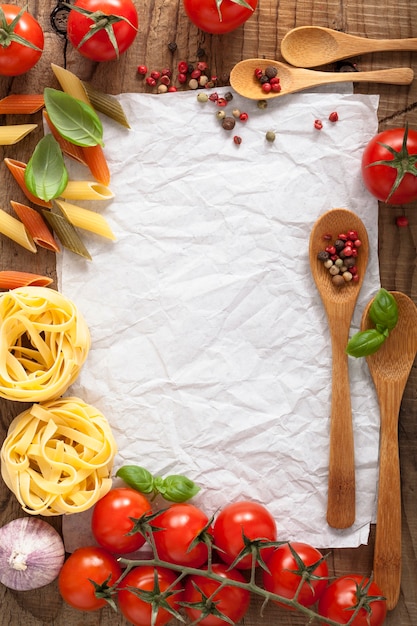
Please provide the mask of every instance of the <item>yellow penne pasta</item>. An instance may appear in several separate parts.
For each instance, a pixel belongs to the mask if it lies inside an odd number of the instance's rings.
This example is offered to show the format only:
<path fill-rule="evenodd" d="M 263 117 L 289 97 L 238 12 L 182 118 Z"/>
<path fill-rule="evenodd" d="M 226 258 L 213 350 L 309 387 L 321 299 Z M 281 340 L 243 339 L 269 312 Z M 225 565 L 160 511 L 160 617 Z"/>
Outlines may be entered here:
<path fill-rule="evenodd" d="M 0 209 L 0 233 L 8 237 L 23 247 L 32 252 L 37 253 L 37 248 L 31 236 L 30 236 L 22 222 L 7 213 L 2 209 Z"/>
<path fill-rule="evenodd" d="M 105 219 L 102 215 L 95 212 L 69 203 L 58 199 L 56 202 L 65 214 L 70 222 L 75 226 L 102 236 L 115 241 L 116 238 L 110 227 Z"/>
<path fill-rule="evenodd" d="M 10 270 L 0 271 L 0 289 L 6 290 L 29 286 L 35 286 L 46 287 L 52 283 L 53 279 L 49 277 L 29 272 Z"/>
<path fill-rule="evenodd" d="M 81 80 L 72 72 L 62 67 L 52 63 L 51 66 L 55 76 L 60 84 L 63 91 L 75 98 L 82 101 L 91 106 L 88 96 Z"/>
<path fill-rule="evenodd" d="M 11 201 L 12 207 L 30 235 L 35 243 L 38 245 L 54 252 L 59 252 L 60 248 L 43 218 L 39 212 L 32 208 L 17 202 Z"/>
<path fill-rule="evenodd" d="M 61 195 L 64 199 L 79 200 L 108 200 L 114 197 L 114 193 L 106 186 L 100 183 L 93 181 L 69 181 L 65 189 Z"/>
<path fill-rule="evenodd" d="M 13 145 L 17 143 L 35 129 L 37 128 L 37 124 L 23 124 L 19 125 L 14 125 L 0 126 L 0 145 Z"/>
<path fill-rule="evenodd" d="M 4 161 L 18 184 L 23 192 L 30 201 L 37 205 L 44 207 L 51 208 L 52 206 L 51 202 L 46 202 L 35 196 L 29 191 L 25 183 L 25 174 L 26 164 L 17 160 L 9 158 L 5 158 Z"/>
<path fill-rule="evenodd" d="M 44 105 L 44 98 L 42 94 L 10 94 L 0 100 L 0 114 L 33 114 L 40 110 Z"/>
<path fill-rule="evenodd" d="M 63 153 L 81 163 L 87 167 L 87 163 L 84 156 L 83 148 L 67 140 L 60 134 L 52 123 L 46 110 L 44 110 L 43 115 L 46 122 L 51 133 L 60 146 Z"/>

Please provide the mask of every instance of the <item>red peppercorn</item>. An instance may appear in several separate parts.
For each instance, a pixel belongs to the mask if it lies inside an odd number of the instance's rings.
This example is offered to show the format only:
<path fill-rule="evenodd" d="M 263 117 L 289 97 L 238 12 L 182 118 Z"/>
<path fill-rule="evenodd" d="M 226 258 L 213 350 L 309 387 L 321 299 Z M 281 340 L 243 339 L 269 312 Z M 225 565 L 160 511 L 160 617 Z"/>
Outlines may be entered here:
<path fill-rule="evenodd" d="M 270 93 L 272 89 L 272 85 L 268 82 L 266 82 L 262 84 L 262 91 L 265 93 Z"/>
<path fill-rule="evenodd" d="M 234 136 L 233 139 L 234 143 L 238 145 L 240 145 L 242 142 L 242 138 L 239 136 Z"/>
<path fill-rule="evenodd" d="M 158 81 L 160 79 L 161 75 L 161 73 L 159 71 L 153 70 L 150 75 L 155 81 Z"/>
<path fill-rule="evenodd" d="M 332 239 L 332 235 L 330 233 L 326 233 L 323 235 L 323 239 L 326 240 L 330 240 Z"/>
<path fill-rule="evenodd" d="M 277 93 L 281 91 L 281 86 L 279 82 L 277 83 L 271 83 L 271 88 L 274 93 Z"/>
<path fill-rule="evenodd" d="M 396 225 L 399 227 L 407 227 L 409 223 L 408 218 L 404 215 L 400 216 L 399 215 L 396 219 Z"/>
<path fill-rule="evenodd" d="M 280 81 L 279 77 L 272 77 L 271 79 L 270 77 L 269 83 L 270 81 L 271 85 L 278 84 L 280 83 Z"/>
<path fill-rule="evenodd" d="M 357 274 L 358 270 L 357 266 L 355 265 L 351 267 L 350 266 L 349 270 L 352 275 L 353 275 Z"/>
<path fill-rule="evenodd" d="M 329 121 L 333 122 L 337 122 L 339 118 L 338 115 L 338 113 L 334 111 L 335 112 L 331 112 L 329 116 Z"/>
<path fill-rule="evenodd" d="M 246 112 L 242 112 L 239 116 L 240 121 L 245 122 L 247 121 L 249 116 L 248 115 Z"/>
<path fill-rule="evenodd" d="M 343 250 L 343 256 L 345 257 L 352 256 L 353 254 L 353 248 L 350 246 L 345 246 L 345 248 Z"/>
<path fill-rule="evenodd" d="M 150 76 L 146 78 L 146 82 L 148 85 L 148 86 L 152 87 L 156 86 L 156 80 L 151 76 Z"/>
<path fill-rule="evenodd" d="M 338 235 L 338 239 L 342 240 L 343 241 L 347 241 L 348 237 L 346 234 L 342 233 Z"/>
<path fill-rule="evenodd" d="M 358 235 L 357 231 L 353 230 L 349 230 L 347 233 L 348 238 L 352 240 L 354 240 L 358 238 Z"/>
<path fill-rule="evenodd" d="M 146 65 L 139 65 L 137 68 L 137 70 L 138 74 L 142 75 L 146 75 L 148 71 L 148 69 Z"/>
<path fill-rule="evenodd" d="M 202 73 L 201 70 L 197 69 L 196 69 L 192 71 L 190 76 L 195 79 L 199 79 Z"/>
<path fill-rule="evenodd" d="M 203 61 L 199 61 L 197 64 L 197 69 L 201 71 L 202 72 L 206 71 L 208 69 L 208 65 L 207 63 Z"/>
<path fill-rule="evenodd" d="M 217 92 L 214 92 L 209 96 L 209 100 L 215 102 L 217 101 L 219 97 Z"/>
<path fill-rule="evenodd" d="M 352 248 L 352 252 L 351 256 L 353 257 L 357 257 L 358 255 L 358 250 L 356 248 Z"/>
<path fill-rule="evenodd" d="M 187 74 L 188 72 L 188 63 L 184 61 L 180 61 L 178 64 L 178 72 L 181 74 Z"/>
<path fill-rule="evenodd" d="M 161 75 L 163 76 L 167 76 L 171 78 L 172 76 L 172 70 L 169 68 L 163 68 L 161 71 Z"/>
<path fill-rule="evenodd" d="M 332 246 L 327 246 L 325 249 L 325 251 L 332 255 L 335 254 L 336 254 L 336 250 L 335 246 L 331 245 Z"/>
<path fill-rule="evenodd" d="M 218 97 L 216 101 L 216 102 L 219 107 L 223 107 L 227 106 L 227 100 L 223 97 Z"/>
<path fill-rule="evenodd" d="M 166 85 L 166 86 L 170 85 L 171 80 L 169 76 L 167 75 L 162 75 L 160 79 L 160 83 Z"/>
<path fill-rule="evenodd" d="M 355 239 L 353 243 L 354 247 L 357 248 L 361 246 L 362 244 L 361 240 L 359 239 Z"/>
<path fill-rule="evenodd" d="M 263 73 L 263 70 L 260 68 L 256 68 L 254 71 L 254 75 L 258 80 L 262 77 Z"/>
<path fill-rule="evenodd" d="M 323 128 L 323 124 L 322 124 L 321 120 L 317 119 L 314 122 L 314 128 L 318 130 L 321 130 Z"/>
<path fill-rule="evenodd" d="M 171 86 L 168 87 L 168 92 L 177 92 L 177 87 L 171 85 Z"/>
<path fill-rule="evenodd" d="M 184 73 L 179 73 L 177 77 L 179 83 L 182 84 L 186 83 L 187 81 L 187 75 Z"/>

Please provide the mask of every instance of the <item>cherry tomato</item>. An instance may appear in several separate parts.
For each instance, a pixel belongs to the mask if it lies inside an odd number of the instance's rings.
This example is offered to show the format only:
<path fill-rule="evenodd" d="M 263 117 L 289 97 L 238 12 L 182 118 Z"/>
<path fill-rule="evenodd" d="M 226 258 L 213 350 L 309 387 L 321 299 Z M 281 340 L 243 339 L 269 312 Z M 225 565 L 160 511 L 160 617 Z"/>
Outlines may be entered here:
<path fill-rule="evenodd" d="M 366 188 L 378 199 L 389 204 L 400 204 L 412 202 L 417 199 L 417 131 L 404 128 L 396 128 L 381 132 L 372 138 L 366 147 L 363 154 L 361 171 Z M 372 165 L 385 160 L 389 164 Z"/>
<path fill-rule="evenodd" d="M 78 0 L 74 3 L 74 7 L 69 13 L 67 25 L 67 36 L 72 45 L 84 56 L 96 62 L 108 61 L 116 59 L 131 46 L 137 34 L 138 24 L 138 14 L 132 0 Z M 105 15 L 90 16 L 77 10 L 77 8 L 93 13 L 97 12 Z M 114 33 L 115 43 L 109 37 Z M 115 21 L 116 17 L 121 19 Z"/>
<path fill-rule="evenodd" d="M 342 576 L 331 583 L 323 593 L 319 601 L 318 612 L 321 616 L 335 621 L 341 624 L 346 624 L 351 618 L 353 613 L 352 609 L 357 607 L 361 595 L 373 596 L 375 599 L 369 599 L 361 609 L 351 624 L 351 626 L 380 626 L 384 623 L 387 612 L 386 602 L 380 589 L 373 581 L 365 592 L 364 588 L 370 580 L 356 574 Z"/>
<path fill-rule="evenodd" d="M 208 546 L 201 540 L 190 549 L 190 546 L 208 524 L 209 520 L 205 513 L 190 503 L 181 503 L 172 505 L 154 519 L 151 524 L 159 529 L 153 535 L 159 557 L 164 561 L 192 567 L 199 567 L 207 561 L 208 555 Z"/>
<path fill-rule="evenodd" d="M 202 594 L 213 601 L 216 609 L 234 623 L 239 622 L 248 610 L 250 599 L 250 594 L 248 590 L 237 587 L 229 586 L 224 586 L 216 593 L 221 583 L 198 575 L 192 575 L 187 578 L 184 589 L 184 601 L 188 603 L 200 603 L 204 598 Z M 226 580 L 232 580 L 244 583 L 246 582 L 242 574 L 238 571 L 234 569 L 229 569 L 225 564 L 213 564 L 212 568 L 213 572 Z M 208 615 L 197 623 L 202 626 L 224 626 L 227 621 L 215 615 Z M 187 614 L 193 622 L 199 618 L 202 613 L 201 609 L 186 606 L 185 610 Z"/>
<path fill-rule="evenodd" d="M 276 541 L 277 537 L 276 525 L 272 516 L 264 506 L 255 502 L 241 501 L 227 505 L 221 510 L 213 525 L 214 544 L 218 549 L 219 558 L 231 565 L 244 547 L 243 535 L 250 540 L 261 539 L 269 541 Z M 250 569 L 252 565 L 252 554 L 247 554 L 235 565 L 239 569 Z M 270 557 L 274 549 L 273 547 L 261 548 L 261 557 L 265 562 Z"/>
<path fill-rule="evenodd" d="M 268 560 L 268 573 L 265 569 L 262 574 L 263 578 L 263 584 L 266 590 L 292 600 L 300 585 L 303 572 L 307 572 L 309 568 L 322 559 L 323 555 L 315 548 L 307 544 L 299 542 L 292 542 L 288 544 L 283 544 L 276 549 Z M 315 568 L 310 570 L 310 575 L 305 574 L 306 578 L 297 597 L 299 603 L 307 607 L 316 603 L 327 586 L 328 568 L 327 563 L 323 560 Z M 297 553 L 297 557 L 292 553 L 291 548 Z M 281 603 L 277 603 L 286 608 L 291 608 Z M 297 561 L 298 556 L 302 563 Z"/>
<path fill-rule="evenodd" d="M 98 585 L 103 585 L 107 588 L 113 586 L 121 575 L 122 571 L 115 557 L 102 548 L 94 546 L 80 547 L 68 557 L 60 571 L 58 579 L 59 590 L 64 601 L 74 608 L 84 611 L 97 611 L 106 605 L 106 600 L 96 596 L 93 581 Z"/>
<path fill-rule="evenodd" d="M 150 626 L 151 622 L 154 626 L 163 626 L 173 619 L 173 615 L 165 608 L 159 607 L 155 621 L 152 621 L 152 604 L 142 599 L 127 589 L 128 587 L 148 591 L 155 591 L 155 572 L 158 579 L 159 592 L 162 593 L 170 587 L 170 590 L 175 592 L 166 596 L 166 601 L 174 610 L 178 610 L 179 606 L 179 602 L 182 598 L 182 588 L 181 583 L 174 584 L 178 575 L 172 571 L 161 567 L 156 568 L 149 566 L 138 566 L 130 571 L 119 584 L 118 601 L 120 609 L 124 616 L 135 626 Z"/>
<path fill-rule="evenodd" d="M 0 16 L 0 75 L 9 76 L 15 76 L 23 74 L 32 68 L 41 57 L 44 46 L 44 37 L 42 29 L 38 21 L 27 12 L 17 6 L 3 3 L 0 7 L 4 14 Z M 10 28 L 10 25 L 17 16 L 21 13 L 15 26 Z M 14 38 L 14 36 L 24 39 L 28 45 L 21 43 Z"/>
<path fill-rule="evenodd" d="M 219 8 L 217 5 L 219 0 L 183 0 L 184 8 L 191 22 L 201 30 L 211 34 L 221 34 L 231 32 L 240 26 L 252 16 L 257 7 L 258 0 L 246 0 L 248 6 L 242 6 L 242 2 L 238 2 L 235 0 L 221 0 Z"/>
<path fill-rule="evenodd" d="M 146 514 L 151 512 L 151 504 L 142 494 L 135 490 L 127 487 L 114 488 L 97 502 L 94 508 L 92 516 L 92 530 L 94 537 L 99 544 L 110 552 L 117 554 L 124 554 L 136 551 L 145 543 L 145 538 L 139 532 L 129 535 L 134 527 L 134 521 Z"/>

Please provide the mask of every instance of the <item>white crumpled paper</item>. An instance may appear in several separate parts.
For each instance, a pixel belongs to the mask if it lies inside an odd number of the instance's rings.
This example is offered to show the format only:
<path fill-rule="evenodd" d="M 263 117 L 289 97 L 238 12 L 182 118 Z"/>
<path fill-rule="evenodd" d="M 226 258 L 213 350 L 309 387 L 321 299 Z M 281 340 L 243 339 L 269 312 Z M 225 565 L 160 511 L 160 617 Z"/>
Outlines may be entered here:
<path fill-rule="evenodd" d="M 109 203 L 78 203 L 103 213 L 118 237 L 115 243 L 84 232 L 82 236 L 93 258 L 92 263 L 65 250 L 59 260 L 60 290 L 77 304 L 88 322 L 93 345 L 78 380 L 69 391 L 101 410 L 111 423 L 119 448 L 115 466 L 138 464 L 157 474 L 183 473 L 201 485 L 201 493 L 193 500 L 210 515 L 225 504 L 238 499 L 257 500 L 267 506 L 276 519 L 280 540 L 303 540 L 319 547 L 353 547 L 366 542 L 375 511 L 379 428 L 378 405 L 365 359 L 349 359 L 355 440 L 357 504 L 356 522 L 350 530 L 334 530 L 326 524 L 329 417 L 331 397 L 331 346 L 324 309 L 310 273 L 308 253 L 310 230 L 321 213 L 340 206 L 358 213 L 367 228 L 371 245 L 368 269 L 354 317 L 351 334 L 357 331 L 364 306 L 379 288 L 377 245 L 378 204 L 363 187 L 360 171 L 362 149 L 377 130 L 378 97 L 328 91 L 288 95 L 269 102 L 266 110 L 260 110 L 255 102 L 235 96 L 226 111 L 236 107 L 250 115 L 247 123 L 237 122 L 234 132 L 225 132 L 215 116 L 217 105 L 197 102 L 195 92 L 162 95 L 124 94 L 118 97 L 132 126 L 130 130 L 103 118 L 106 155 L 110 165 L 115 198 Z M 80 544 L 80 516 L 68 516 L 63 523 L 68 549 Z M 316 117 L 324 121 L 321 132 L 313 128 Z M 267 143 L 265 133 L 275 131 L 275 143 Z M 340 116 L 336 124 L 327 119 L 333 110 Z M 71 165 L 72 177 L 87 174 Z M 241 146 L 234 145 L 233 133 L 242 136 Z"/>

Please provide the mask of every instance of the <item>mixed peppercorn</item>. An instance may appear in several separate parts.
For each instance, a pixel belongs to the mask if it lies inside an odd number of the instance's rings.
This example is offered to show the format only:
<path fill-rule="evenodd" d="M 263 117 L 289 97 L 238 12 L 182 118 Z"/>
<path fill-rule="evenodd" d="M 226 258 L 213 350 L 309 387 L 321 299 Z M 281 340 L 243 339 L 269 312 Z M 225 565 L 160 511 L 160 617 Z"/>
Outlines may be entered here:
<path fill-rule="evenodd" d="M 335 286 L 342 286 L 350 282 L 357 282 L 359 279 L 358 269 L 356 264 L 356 260 L 361 243 L 356 230 L 350 230 L 345 233 L 340 233 L 336 239 L 322 250 L 320 250 L 317 256 L 318 260 L 322 262 L 325 268 L 328 269 L 332 281 Z M 326 234 L 323 239 L 331 241 L 332 236 Z"/>

